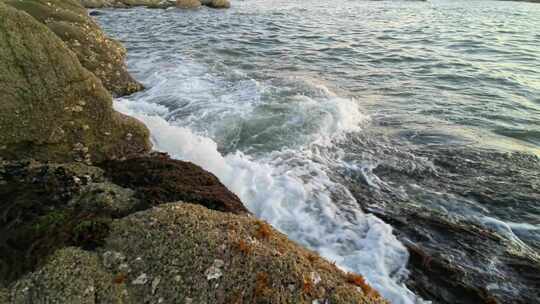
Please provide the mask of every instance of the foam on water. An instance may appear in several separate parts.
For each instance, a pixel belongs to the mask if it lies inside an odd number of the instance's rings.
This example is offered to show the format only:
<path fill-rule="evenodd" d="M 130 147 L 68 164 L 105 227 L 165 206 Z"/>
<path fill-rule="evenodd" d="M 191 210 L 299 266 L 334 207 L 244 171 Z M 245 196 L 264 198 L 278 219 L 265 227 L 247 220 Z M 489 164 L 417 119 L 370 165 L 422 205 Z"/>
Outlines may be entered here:
<path fill-rule="evenodd" d="M 360 273 L 392 303 L 413 303 L 421 301 L 401 283 L 407 275 L 406 265 L 408 258 L 408 250 L 393 236 L 391 227 L 373 215 L 363 213 L 346 187 L 332 181 L 328 174 L 329 163 L 336 161 L 332 148 L 347 132 L 358 131 L 366 119 L 353 100 L 338 97 L 323 85 L 304 80 L 301 86 L 306 86 L 317 94 L 291 94 L 295 102 L 279 106 L 287 108 L 280 115 L 296 137 L 303 138 L 292 145 L 284 145 L 279 149 L 272 150 L 264 149 L 259 153 L 235 151 L 222 155 L 215 140 L 211 138 L 225 120 L 230 124 L 235 124 L 235 119 L 249 122 L 253 120 L 264 121 L 264 112 L 257 110 L 261 103 L 271 102 L 273 98 L 263 98 L 266 91 L 273 90 L 270 85 L 241 77 L 233 80 L 209 73 L 203 67 L 192 64 L 177 64 L 168 68 L 144 64 L 138 69 L 145 68 L 147 76 L 146 82 L 150 89 L 127 99 L 120 99 L 115 102 L 115 109 L 136 117 L 145 123 L 151 131 L 155 149 L 168 152 L 172 157 L 193 162 L 216 175 L 232 191 L 238 195 L 250 211 L 267 221 L 294 240 L 317 251 L 323 256 L 335 262 L 344 270 Z M 214 99 L 208 92 L 222 93 L 221 86 L 227 87 L 227 96 Z M 280 128 L 282 121 L 278 120 L 276 125 L 265 125 L 265 129 Z M 286 79 L 289 85 L 294 89 L 298 84 L 297 80 Z M 206 135 L 202 131 L 206 125 L 210 131 Z M 274 134 L 281 134 L 279 129 Z M 287 116 L 290 110 L 293 115 Z"/>

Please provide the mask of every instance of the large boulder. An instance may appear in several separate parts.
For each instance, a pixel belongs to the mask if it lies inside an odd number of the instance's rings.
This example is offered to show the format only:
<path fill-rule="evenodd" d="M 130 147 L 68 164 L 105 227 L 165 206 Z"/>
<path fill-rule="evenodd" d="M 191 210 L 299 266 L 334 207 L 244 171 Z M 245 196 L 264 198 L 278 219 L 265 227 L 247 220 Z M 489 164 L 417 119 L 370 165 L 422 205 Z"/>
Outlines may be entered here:
<path fill-rule="evenodd" d="M 34 158 L 40 160 L 63 162 L 71 161 L 98 162 L 105 160 L 148 151 L 150 147 L 148 130 L 144 125 L 135 119 L 114 111 L 112 107 L 112 98 L 99 79 L 83 67 L 74 53 L 48 28 L 26 13 L 0 2 L 0 97 L 0 158 L 8 159 Z"/>
<path fill-rule="evenodd" d="M 112 223 L 110 234 L 102 248 L 93 252 L 87 252 L 74 248 L 66 248 L 59 251 L 40 269 L 12 285 L 9 294 L 13 303 L 219 303 L 387 303 L 357 275 L 346 274 L 315 254 L 295 244 L 264 222 L 248 217 L 213 211 L 203 207 L 184 203 L 170 203 L 117 220 Z"/>
<path fill-rule="evenodd" d="M 115 96 L 120 96 L 133 93 L 142 89 L 142 85 L 133 79 L 127 71 L 125 63 L 126 50 L 120 43 L 106 36 L 92 18 L 88 16 L 86 9 L 76 0 L 1 0 L 14 7 L 26 12 L 45 25 L 64 41 L 67 46 L 74 52 L 83 66 L 98 77 L 106 88 Z"/>

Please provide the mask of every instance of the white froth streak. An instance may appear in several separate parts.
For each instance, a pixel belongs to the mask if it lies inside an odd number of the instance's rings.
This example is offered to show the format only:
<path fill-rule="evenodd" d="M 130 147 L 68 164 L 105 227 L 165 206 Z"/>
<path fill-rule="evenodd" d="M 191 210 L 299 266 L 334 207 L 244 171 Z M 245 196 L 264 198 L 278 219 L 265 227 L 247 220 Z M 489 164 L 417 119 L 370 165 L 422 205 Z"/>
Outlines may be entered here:
<path fill-rule="evenodd" d="M 115 103 L 115 108 L 119 111 L 137 118 L 144 122 L 151 131 L 154 148 L 168 153 L 175 158 L 192 162 L 215 174 L 228 188 L 239 196 L 249 210 L 267 221 L 294 240 L 313 249 L 345 270 L 362 274 L 372 286 L 381 292 L 383 296 L 393 303 L 414 303 L 421 301 L 399 281 L 408 274 L 405 267 L 408 259 L 408 252 L 392 233 L 392 228 L 381 220 L 372 215 L 363 213 L 350 193 L 344 186 L 332 182 L 325 172 L 323 163 L 310 160 L 316 157 L 309 147 L 298 151 L 286 150 L 272 153 L 263 158 L 255 160 L 239 152 L 223 156 L 218 152 L 217 145 L 212 139 L 197 135 L 187 128 L 176 126 L 163 119 L 167 114 L 167 108 L 140 100 L 133 101 L 119 98 Z M 364 119 L 354 102 L 336 97 L 334 101 L 334 124 L 323 132 L 313 145 L 329 145 L 337 135 L 358 130 L 360 120 Z"/>

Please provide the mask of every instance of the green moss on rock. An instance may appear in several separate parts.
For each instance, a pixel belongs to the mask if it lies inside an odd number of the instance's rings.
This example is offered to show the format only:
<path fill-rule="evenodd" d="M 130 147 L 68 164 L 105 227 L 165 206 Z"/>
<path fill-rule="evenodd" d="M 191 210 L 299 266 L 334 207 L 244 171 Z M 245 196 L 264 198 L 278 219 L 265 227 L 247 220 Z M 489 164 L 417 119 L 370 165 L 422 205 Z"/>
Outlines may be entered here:
<path fill-rule="evenodd" d="M 55 253 L 39 272 L 34 273 L 14 284 L 10 293 L 9 303 L 16 304 L 60 303 L 83 304 L 108 303 L 123 303 L 123 289 L 113 283 L 114 275 L 105 269 L 97 255 L 77 248 L 65 248 Z"/>
<path fill-rule="evenodd" d="M 73 161 L 89 162 L 121 157 L 134 153 L 147 152 L 150 148 L 149 133 L 146 127 L 135 119 L 113 111 L 111 97 L 98 78 L 81 66 L 77 58 L 54 33 L 26 13 L 7 6 L 0 2 L 0 95 L 2 99 L 0 103 L 0 157 L 6 159 L 34 158 L 34 159 L 60 162 Z"/>
<path fill-rule="evenodd" d="M 0 287 L 0 302 L 1 304 L 5 304 L 9 303 L 9 294 L 7 289 Z"/>
<path fill-rule="evenodd" d="M 66 246 L 77 246 L 87 249 L 93 249 L 102 245 L 109 232 L 112 219 L 124 216 L 137 210 L 139 203 L 134 196 L 135 192 L 107 182 L 103 177 L 103 173 L 99 168 L 78 164 L 58 165 L 33 162 L 16 162 L 12 163 L 0 163 L 0 245 L 0 286 L 7 285 L 25 273 L 33 270 L 45 261 L 49 255 Z"/>
<path fill-rule="evenodd" d="M 126 50 L 120 43 L 106 36 L 100 28 L 88 14 L 85 8 L 77 0 L 1 0 L 9 5 L 26 12 L 45 25 L 64 41 L 67 46 L 74 52 L 82 65 L 100 79 L 105 87 L 114 95 L 119 96 L 133 93 L 142 89 L 141 85 L 130 76 L 125 65 Z"/>

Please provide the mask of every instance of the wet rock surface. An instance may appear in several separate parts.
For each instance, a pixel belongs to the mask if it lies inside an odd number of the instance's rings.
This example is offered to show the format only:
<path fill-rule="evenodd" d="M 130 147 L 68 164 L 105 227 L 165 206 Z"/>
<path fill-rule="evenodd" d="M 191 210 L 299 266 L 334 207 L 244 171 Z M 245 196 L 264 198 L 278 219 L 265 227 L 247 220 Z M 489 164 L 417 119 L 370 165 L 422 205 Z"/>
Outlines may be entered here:
<path fill-rule="evenodd" d="M 105 174 L 115 183 L 124 187 L 134 189 L 140 199 L 150 206 L 157 205 L 163 203 L 181 200 L 199 204 L 215 210 L 240 214 L 248 212 L 238 197 L 227 189 L 214 175 L 191 163 L 172 159 L 166 154 L 155 153 L 150 157 L 140 157 L 123 160 L 111 160 L 99 165 L 105 170 Z"/>
<path fill-rule="evenodd" d="M 453 148 L 405 146 L 393 143 L 386 146 L 370 142 L 371 138 L 360 138 L 353 139 L 354 144 L 346 149 L 364 149 L 365 156 L 363 173 L 343 171 L 340 178 L 347 184 L 364 209 L 375 214 L 394 227 L 400 239 L 408 248 L 411 255 L 409 267 L 412 272 L 406 284 L 421 296 L 436 303 L 532 303 L 540 299 L 540 233 L 536 230 L 523 229 L 518 226 L 508 226 L 512 223 L 538 223 L 540 203 L 540 161 L 536 156 L 523 153 L 504 153 L 468 147 Z"/>

